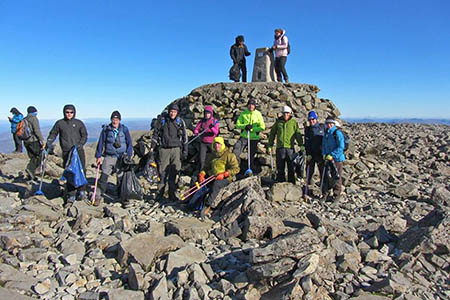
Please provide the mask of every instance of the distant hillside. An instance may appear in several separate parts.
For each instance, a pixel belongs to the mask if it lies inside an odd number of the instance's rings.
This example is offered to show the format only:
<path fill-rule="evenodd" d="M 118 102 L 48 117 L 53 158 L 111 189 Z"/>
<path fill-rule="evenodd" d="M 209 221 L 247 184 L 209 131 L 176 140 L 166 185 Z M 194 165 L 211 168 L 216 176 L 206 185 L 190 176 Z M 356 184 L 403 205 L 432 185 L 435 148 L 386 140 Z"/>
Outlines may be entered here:
<path fill-rule="evenodd" d="M 8 121 L 0 121 L 0 153 L 11 153 L 14 149 L 14 145 L 10 131 L 10 126 Z M 83 120 L 87 128 L 88 134 L 88 142 L 95 142 L 98 138 L 103 124 L 109 123 L 109 120 L 105 119 L 89 119 L 87 120 Z M 151 119 L 131 119 L 125 120 L 124 118 L 123 123 L 132 131 L 144 131 L 150 129 L 150 125 Z M 47 137 L 49 132 L 55 121 L 53 120 L 41 120 L 41 129 L 45 138 Z"/>
<path fill-rule="evenodd" d="M 388 123 L 392 124 L 405 123 L 430 124 L 437 124 L 450 125 L 450 119 L 439 119 L 411 118 L 369 118 L 371 117 L 363 118 L 347 118 L 343 117 L 343 119 L 351 123 Z"/>

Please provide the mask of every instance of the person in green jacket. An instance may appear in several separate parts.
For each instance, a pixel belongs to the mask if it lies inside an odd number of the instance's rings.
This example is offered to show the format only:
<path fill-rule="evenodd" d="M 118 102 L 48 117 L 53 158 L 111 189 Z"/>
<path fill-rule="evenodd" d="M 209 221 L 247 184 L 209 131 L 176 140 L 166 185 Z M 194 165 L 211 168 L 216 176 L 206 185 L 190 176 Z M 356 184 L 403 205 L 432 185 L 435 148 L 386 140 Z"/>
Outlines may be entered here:
<path fill-rule="evenodd" d="M 232 181 L 234 176 L 240 172 L 239 164 L 236 157 L 226 146 L 222 137 L 215 137 L 211 146 L 212 152 L 206 163 L 205 168 L 199 173 L 198 178 L 200 183 L 204 181 L 206 175 L 211 176 L 216 176 L 215 180 L 210 185 L 210 192 L 207 197 L 205 205 L 201 212 L 201 217 L 204 218 L 208 215 L 211 206 L 218 194 L 220 190 L 226 186 Z"/>
<path fill-rule="evenodd" d="M 265 129 L 265 124 L 262 116 L 260 112 L 256 108 L 256 100 L 250 99 L 248 102 L 248 109 L 245 110 L 240 114 L 236 123 L 236 128 L 241 129 L 242 131 L 239 139 L 234 146 L 233 152 L 236 156 L 240 163 L 240 156 L 243 151 L 245 147 L 248 147 L 248 133 L 250 133 L 250 167 L 253 171 L 254 159 L 257 148 L 258 141 L 260 140 L 259 133 Z"/>
<path fill-rule="evenodd" d="M 295 184 L 295 177 L 293 161 L 291 159 L 295 153 L 294 146 L 296 141 L 299 146 L 303 147 L 303 142 L 301 132 L 297 121 L 292 116 L 292 109 L 288 106 L 284 106 L 282 109 L 283 116 L 277 119 L 270 131 L 267 150 L 267 154 L 271 155 L 275 137 L 277 138 L 276 151 L 277 179 L 278 182 L 282 182 L 286 181 L 285 172 L 285 167 L 287 163 L 288 175 L 288 181 Z"/>

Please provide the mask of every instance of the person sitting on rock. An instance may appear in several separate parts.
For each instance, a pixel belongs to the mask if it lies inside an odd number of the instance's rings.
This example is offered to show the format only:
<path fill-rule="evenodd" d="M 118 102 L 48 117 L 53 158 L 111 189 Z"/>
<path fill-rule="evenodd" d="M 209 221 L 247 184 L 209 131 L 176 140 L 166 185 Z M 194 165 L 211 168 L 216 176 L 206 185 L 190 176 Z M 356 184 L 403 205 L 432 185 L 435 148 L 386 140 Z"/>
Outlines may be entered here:
<path fill-rule="evenodd" d="M 119 111 L 113 111 L 111 115 L 111 123 L 108 125 L 104 125 L 99 137 L 95 155 L 97 166 L 101 164 L 101 175 L 98 184 L 99 191 L 97 191 L 94 203 L 95 207 L 102 203 L 102 194 L 106 193 L 108 181 L 108 177 L 115 171 L 117 175 L 117 182 L 119 182 L 120 178 L 123 174 L 117 169 L 119 160 L 125 152 L 129 160 L 131 158 L 133 153 L 132 140 L 128 129 L 125 125 L 121 124 L 121 115 Z"/>
<path fill-rule="evenodd" d="M 234 153 L 231 152 L 226 146 L 223 137 L 216 137 L 213 142 L 211 155 L 207 161 L 204 169 L 198 174 L 199 184 L 205 180 L 205 176 L 216 176 L 215 180 L 210 185 L 210 191 L 201 212 L 201 217 L 204 218 L 209 214 L 211 204 L 213 203 L 220 190 L 226 186 L 232 181 L 234 176 L 239 173 L 240 170 L 238 161 Z"/>
<path fill-rule="evenodd" d="M 315 111 L 310 111 L 307 116 L 308 120 L 309 126 L 305 127 L 304 133 L 305 139 L 306 161 L 308 171 L 307 173 L 306 184 L 309 185 L 313 176 L 315 170 L 315 166 L 317 166 L 319 170 L 320 176 L 322 176 L 324 164 L 322 153 L 322 142 L 325 131 L 325 128 L 324 124 L 320 124 L 317 119 L 318 119 L 317 115 Z"/>
<path fill-rule="evenodd" d="M 83 169 L 84 174 L 86 171 L 86 162 L 85 158 L 84 145 L 87 141 L 88 135 L 85 125 L 81 120 L 75 118 L 76 114 L 75 105 L 69 104 L 64 106 L 63 111 L 64 117 L 56 122 L 50 131 L 47 141 L 48 148 L 51 149 L 58 135 L 59 135 L 59 140 L 62 152 L 63 166 L 66 167 L 73 149 L 76 146 Z M 77 198 L 77 192 L 79 200 L 84 200 L 87 198 L 86 191 L 86 185 L 77 188 L 70 183 L 66 181 L 67 203 L 73 203 Z"/>
<path fill-rule="evenodd" d="M 211 146 L 214 139 L 219 133 L 219 125 L 218 120 L 214 118 L 214 111 L 212 106 L 206 105 L 204 111 L 204 117 L 199 121 L 194 130 L 194 135 L 197 136 L 201 134 L 199 159 L 200 161 L 200 171 L 204 168 L 207 152 L 211 152 Z"/>
<path fill-rule="evenodd" d="M 187 139 L 186 126 L 184 120 L 178 116 L 179 112 L 179 108 L 177 104 L 171 104 L 168 109 L 168 114 L 161 115 L 154 124 L 154 131 L 152 137 L 151 147 L 153 150 L 158 149 L 159 159 L 159 172 L 161 180 L 158 186 L 158 193 L 157 198 L 161 199 L 164 194 L 166 183 L 168 183 L 170 201 L 177 201 L 177 197 L 176 195 L 177 189 L 176 178 L 178 173 L 181 169 L 181 159 L 186 159 L 188 154 L 187 149 Z"/>
<path fill-rule="evenodd" d="M 249 147 L 250 151 L 250 167 L 253 171 L 254 163 L 254 159 L 257 149 L 258 142 L 260 139 L 259 135 L 261 131 L 265 130 L 265 125 L 264 120 L 260 112 L 256 108 L 256 100 L 250 99 L 248 102 L 248 109 L 245 110 L 240 114 L 236 123 L 236 128 L 240 129 L 242 130 L 239 139 L 234 146 L 233 152 L 236 156 L 240 163 L 240 156 L 243 151 L 245 147 Z M 248 134 L 250 134 L 250 145 L 248 145 Z"/>
<path fill-rule="evenodd" d="M 292 117 L 292 109 L 288 106 L 283 106 L 282 111 L 283 115 L 277 119 L 270 131 L 267 150 L 267 153 L 271 155 L 273 145 L 274 145 L 275 136 L 277 140 L 276 149 L 277 182 L 286 182 L 285 171 L 286 164 L 288 171 L 288 181 L 295 184 L 295 178 L 294 165 L 291 159 L 294 155 L 295 150 L 294 148 L 296 140 L 299 146 L 303 146 L 302 136 L 300 130 L 297 120 Z"/>
<path fill-rule="evenodd" d="M 27 109 L 27 116 L 24 118 L 27 120 L 31 135 L 28 139 L 24 140 L 24 145 L 27 151 L 28 156 L 30 160 L 26 168 L 27 178 L 29 180 L 36 180 L 35 175 L 36 169 L 40 166 L 41 162 L 41 158 L 42 152 L 45 147 L 45 142 L 42 133 L 41 133 L 39 121 L 37 117 L 37 109 L 33 106 L 29 106 Z"/>
<path fill-rule="evenodd" d="M 235 38 L 235 44 L 232 45 L 230 49 L 230 55 L 232 59 L 234 64 L 238 66 L 242 74 L 242 82 L 247 82 L 247 77 L 246 60 L 245 56 L 248 56 L 252 54 L 248 51 L 247 47 L 244 43 L 244 36 L 240 35 Z M 239 82 L 239 79 L 235 79 L 234 82 Z"/>
<path fill-rule="evenodd" d="M 329 201 L 339 201 L 341 195 L 342 187 L 342 178 L 343 164 L 345 160 L 344 147 L 345 149 L 345 139 L 344 135 L 341 130 L 338 130 L 336 126 L 336 121 L 333 117 L 328 117 L 325 121 L 326 129 L 322 142 L 322 153 L 324 160 L 334 161 L 335 164 L 338 171 L 339 177 L 333 189 L 333 195 L 331 198 L 327 192 L 324 196 L 324 198 Z"/>
<path fill-rule="evenodd" d="M 12 117 L 8 117 L 8 119 L 11 124 L 11 132 L 13 136 L 13 140 L 15 145 L 15 149 L 13 153 L 22 153 L 22 140 L 17 136 L 16 131 L 17 124 L 23 119 L 23 115 L 22 114 L 17 108 L 13 107 L 10 111 L 11 112 L 13 116 Z"/>

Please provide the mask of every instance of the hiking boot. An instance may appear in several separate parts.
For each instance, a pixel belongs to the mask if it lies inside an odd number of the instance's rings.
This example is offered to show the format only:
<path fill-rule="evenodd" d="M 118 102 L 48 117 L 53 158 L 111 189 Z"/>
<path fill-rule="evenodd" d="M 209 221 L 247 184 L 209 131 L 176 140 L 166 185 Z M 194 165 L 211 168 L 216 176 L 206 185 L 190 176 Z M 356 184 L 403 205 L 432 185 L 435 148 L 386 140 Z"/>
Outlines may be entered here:
<path fill-rule="evenodd" d="M 85 191 L 80 191 L 78 196 L 78 200 L 85 200 L 87 199 L 87 195 Z"/>
<path fill-rule="evenodd" d="M 334 202 L 339 202 L 341 198 L 341 195 L 334 195 L 333 198 L 334 198 Z"/>
<path fill-rule="evenodd" d="M 104 201 L 103 202 L 103 198 L 99 192 L 97 195 L 96 193 L 93 204 L 94 206 L 98 206 L 102 205 Z"/>
<path fill-rule="evenodd" d="M 288 84 L 289 82 L 289 80 L 287 79 L 285 79 L 285 83 Z"/>
<path fill-rule="evenodd" d="M 67 202 L 68 203 L 74 203 L 76 200 L 76 196 L 74 195 L 72 195 L 68 197 Z"/>
<path fill-rule="evenodd" d="M 209 213 L 211 209 L 210 206 L 204 206 L 202 209 L 200 214 L 202 219 L 206 219 L 209 218 Z"/>

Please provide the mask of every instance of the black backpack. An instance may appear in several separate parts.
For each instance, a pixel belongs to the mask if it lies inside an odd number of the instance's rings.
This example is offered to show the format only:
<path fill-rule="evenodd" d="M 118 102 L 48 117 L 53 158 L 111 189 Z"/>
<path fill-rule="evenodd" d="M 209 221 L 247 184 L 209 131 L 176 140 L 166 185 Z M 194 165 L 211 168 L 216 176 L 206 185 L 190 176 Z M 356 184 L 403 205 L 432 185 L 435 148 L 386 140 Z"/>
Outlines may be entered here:
<path fill-rule="evenodd" d="M 336 129 L 333 133 L 334 138 L 336 141 L 337 144 L 337 131 L 339 131 L 343 133 L 344 139 L 344 152 L 345 152 L 349 149 L 349 145 L 351 141 L 351 139 L 349 135 L 345 132 L 339 129 Z"/>
<path fill-rule="evenodd" d="M 288 54 L 289 55 L 291 51 L 290 42 L 288 42 L 287 50 Z"/>

